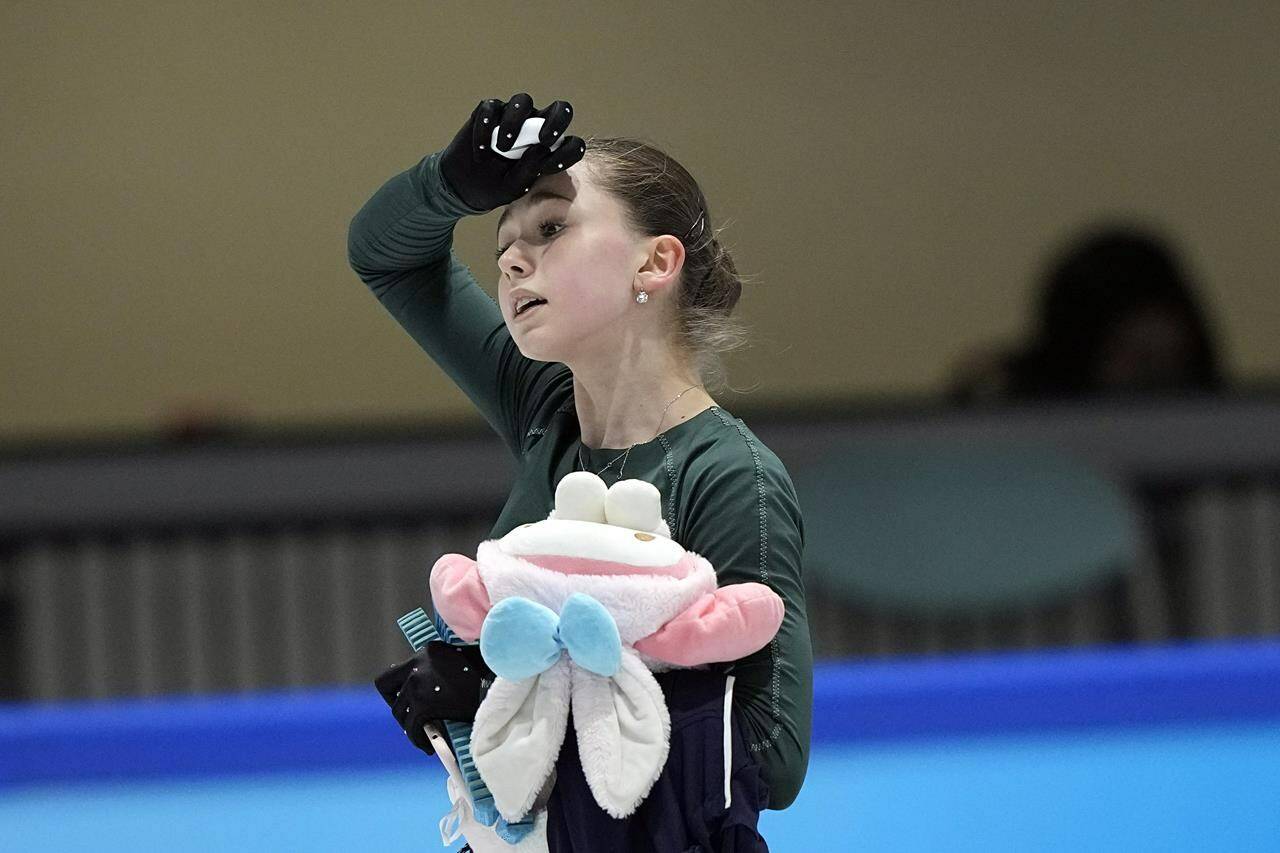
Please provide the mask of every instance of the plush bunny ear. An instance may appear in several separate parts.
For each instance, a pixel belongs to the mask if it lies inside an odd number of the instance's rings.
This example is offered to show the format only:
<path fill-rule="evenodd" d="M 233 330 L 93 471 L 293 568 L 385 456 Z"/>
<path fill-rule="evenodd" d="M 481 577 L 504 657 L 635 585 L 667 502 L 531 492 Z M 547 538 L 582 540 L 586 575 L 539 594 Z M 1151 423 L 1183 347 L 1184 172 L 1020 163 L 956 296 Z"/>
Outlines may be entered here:
<path fill-rule="evenodd" d="M 599 676 L 574 665 L 572 671 L 573 686 L 572 697 L 574 721 L 584 775 L 596 801 L 611 816 L 621 819 L 631 814 L 646 797 L 665 765 L 669 751 L 670 717 L 662 691 L 652 674 L 633 651 L 624 646 L 621 667 L 613 677 Z"/>
<path fill-rule="evenodd" d="M 555 506 L 548 518 L 553 519 L 587 521 L 601 523 L 606 523 L 605 504 L 607 488 L 603 480 L 597 475 L 588 471 L 576 471 L 565 475 L 556 486 Z"/>
<path fill-rule="evenodd" d="M 497 677 L 477 710 L 471 738 L 471 754 L 500 814 L 510 822 L 518 821 L 528 812 L 553 769 L 565 735 L 570 704 L 570 684 L 569 663 L 566 655 L 540 675 L 516 681 Z"/>

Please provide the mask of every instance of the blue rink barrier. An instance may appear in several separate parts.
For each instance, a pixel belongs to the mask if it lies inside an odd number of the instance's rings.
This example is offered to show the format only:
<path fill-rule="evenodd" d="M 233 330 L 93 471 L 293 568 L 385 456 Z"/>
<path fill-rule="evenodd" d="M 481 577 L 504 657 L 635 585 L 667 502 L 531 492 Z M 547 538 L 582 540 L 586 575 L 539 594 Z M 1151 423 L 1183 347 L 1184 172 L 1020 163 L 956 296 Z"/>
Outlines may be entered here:
<path fill-rule="evenodd" d="M 1269 640 L 823 663 L 816 668 L 813 751 L 806 787 L 792 809 L 766 813 L 761 824 L 773 850 L 1183 850 L 1280 850 L 1280 641 Z M 441 849 L 434 827 L 448 806 L 439 764 L 410 746 L 371 684 L 367 687 L 147 700 L 0 706 L 0 850 L 140 850 L 180 848 L 188 850 L 377 849 L 411 840 L 415 849 Z"/>

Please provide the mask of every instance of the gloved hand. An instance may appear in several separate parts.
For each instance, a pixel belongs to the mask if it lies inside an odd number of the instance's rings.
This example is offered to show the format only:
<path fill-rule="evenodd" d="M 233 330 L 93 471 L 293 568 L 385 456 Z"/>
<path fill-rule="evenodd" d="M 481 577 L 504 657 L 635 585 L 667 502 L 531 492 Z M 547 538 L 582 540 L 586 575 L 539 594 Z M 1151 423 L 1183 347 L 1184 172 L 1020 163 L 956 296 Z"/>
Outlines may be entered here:
<path fill-rule="evenodd" d="M 580 160 L 585 152 L 585 143 L 580 137 L 563 135 L 572 118 L 572 107 L 567 101 L 558 100 L 542 110 L 534 111 L 532 97 L 526 93 L 517 93 L 508 102 L 492 99 L 481 101 L 440 157 L 439 166 L 443 178 L 455 195 L 470 207 L 487 212 L 510 203 L 527 192 L 539 175 L 566 170 Z M 498 148 L 509 152 L 525 120 L 534 116 L 544 118 L 538 142 L 530 146 L 519 159 L 512 160 L 495 153 L 490 148 L 494 126 L 499 128 Z M 563 141 L 554 152 L 550 147 L 563 137 Z"/>
<path fill-rule="evenodd" d="M 478 645 L 453 645 L 439 640 L 430 642 L 411 658 L 386 670 L 374 680 L 374 684 L 391 709 L 393 716 L 415 746 L 429 754 L 434 754 L 435 750 L 423 727 L 428 721 L 439 720 L 474 721 L 476 709 L 494 678 L 493 672 L 485 665 Z"/>

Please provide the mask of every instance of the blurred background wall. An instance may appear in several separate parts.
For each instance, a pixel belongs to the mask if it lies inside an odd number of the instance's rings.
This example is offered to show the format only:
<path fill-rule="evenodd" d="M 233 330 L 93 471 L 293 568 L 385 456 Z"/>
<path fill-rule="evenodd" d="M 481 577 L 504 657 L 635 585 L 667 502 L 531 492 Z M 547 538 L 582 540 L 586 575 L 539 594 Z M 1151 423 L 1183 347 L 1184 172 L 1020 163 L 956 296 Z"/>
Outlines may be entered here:
<path fill-rule="evenodd" d="M 528 90 L 539 107 L 559 97 L 573 102 L 577 135 L 639 135 L 670 151 L 701 181 L 740 270 L 753 276 L 739 308 L 755 332 L 754 346 L 731 357 L 731 383 L 751 393 L 720 401 L 742 412 L 941 393 L 954 362 L 977 343 L 1014 340 L 1027 333 L 1035 281 L 1049 253 L 1087 222 L 1117 214 L 1159 227 L 1180 249 L 1220 330 L 1226 363 L 1240 383 L 1266 383 L 1280 374 L 1275 271 L 1280 268 L 1280 176 L 1273 157 L 1280 132 L 1280 7 L 1268 2 L 950 3 L 601 3 L 543 7 L 514 3 L 177 3 L 6 3 L 0 8 L 1 150 L 0 437 L 15 441 L 166 431 L 201 419 L 264 426 L 363 424 L 390 420 L 480 427 L 480 417 L 367 293 L 345 262 L 347 222 L 380 182 L 446 144 L 479 100 Z M 493 287 L 496 213 L 460 224 L 455 249 L 487 287 Z"/>
<path fill-rule="evenodd" d="M 443 781 L 390 723 L 369 679 L 408 652 L 394 619 L 427 601 L 428 568 L 444 552 L 474 553 L 503 504 L 515 467 L 496 435 L 347 267 L 349 220 L 385 180 L 445 146 L 482 98 L 571 101 L 575 136 L 639 136 L 670 152 L 699 179 L 747 284 L 739 309 L 755 339 L 728 359 L 733 393 L 715 395 L 787 464 L 805 517 L 804 576 L 817 665 L 814 752 L 803 797 L 763 821 L 775 851 L 830 846 L 831 813 L 843 814 L 850 849 L 1273 850 L 1280 749 L 1280 311 L 1277 306 L 1280 104 L 1280 5 L 1271 2 L 525 3 L 172 2 L 0 3 L 0 723 L 0 843 L 48 850 L 169 849 L 175 836 L 203 849 L 349 849 L 402 838 L 404 805 L 433 821 L 445 809 Z M 1187 326 L 1165 311 L 1188 289 L 1203 311 L 1220 378 L 1141 389 L 1140 378 L 1186 378 Z M 495 213 L 460 222 L 453 249 L 492 293 Z M 1101 222 L 1141 227 L 1167 244 L 1173 267 L 1138 245 L 1077 252 L 1079 235 Z"/>

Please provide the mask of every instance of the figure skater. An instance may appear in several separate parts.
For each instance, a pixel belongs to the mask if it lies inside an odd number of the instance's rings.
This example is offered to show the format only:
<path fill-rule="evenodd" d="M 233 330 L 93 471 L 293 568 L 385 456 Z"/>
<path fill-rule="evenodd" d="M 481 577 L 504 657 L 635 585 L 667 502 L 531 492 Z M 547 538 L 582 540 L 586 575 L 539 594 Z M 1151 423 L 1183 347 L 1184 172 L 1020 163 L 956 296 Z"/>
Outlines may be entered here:
<path fill-rule="evenodd" d="M 710 561 L 721 584 L 754 581 L 771 586 L 785 602 L 785 620 L 776 638 L 761 651 L 731 664 L 658 674 L 672 717 L 668 763 L 645 802 L 627 819 L 611 818 L 593 800 L 581 768 L 570 719 L 548 806 L 547 840 L 551 851 L 766 851 L 756 824 L 761 808 L 784 809 L 796 798 L 806 773 L 811 726 L 812 656 L 801 575 L 803 525 L 795 490 L 783 463 L 741 421 L 719 406 L 708 391 L 724 386 L 719 353 L 741 341 L 741 330 L 729 316 L 742 290 L 734 263 L 717 238 L 710 210 L 697 182 L 672 157 L 637 139 L 564 136 L 574 112 L 566 100 L 536 111 L 528 93 L 481 101 L 450 144 L 384 183 L 355 216 L 349 230 L 349 263 L 388 311 L 479 409 L 518 462 L 514 485 L 489 538 L 500 538 L 518 525 L 543 520 L 554 506 L 555 486 L 569 472 L 588 469 L 607 481 L 636 477 L 657 486 L 672 539 Z M 496 305 L 450 248 L 456 221 L 504 206 L 495 237 L 499 275 Z M 413 659 L 387 671 L 379 681 L 395 681 L 393 714 L 417 745 L 429 751 L 431 746 L 413 735 L 430 716 L 430 690 Z M 517 159 L 492 151 L 493 127 L 498 129 L 498 148 L 509 153 L 527 118 L 545 119 L 537 140 Z"/>

